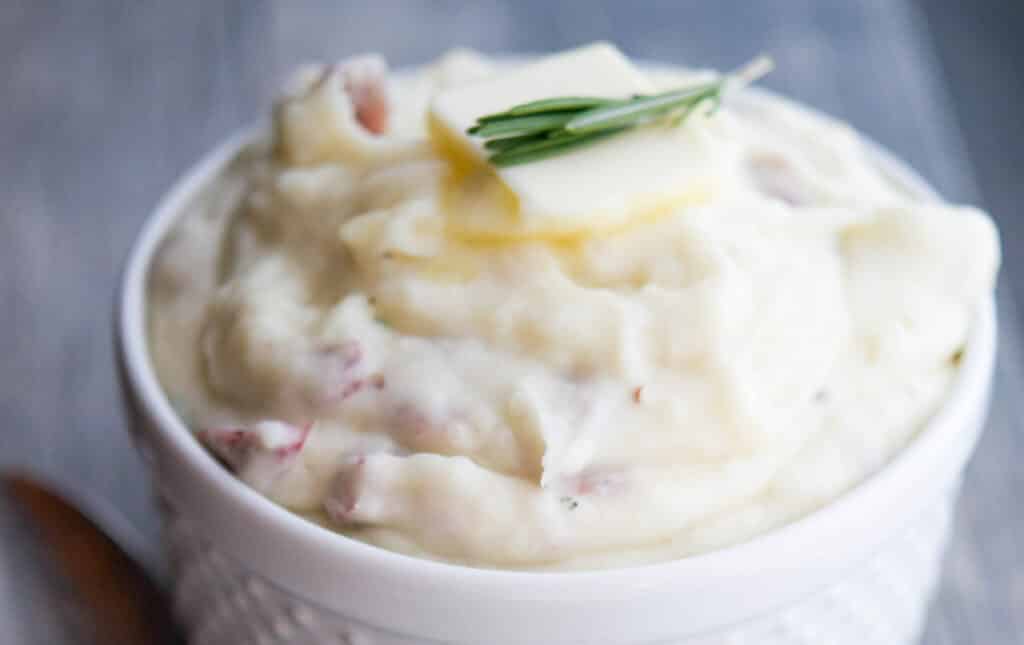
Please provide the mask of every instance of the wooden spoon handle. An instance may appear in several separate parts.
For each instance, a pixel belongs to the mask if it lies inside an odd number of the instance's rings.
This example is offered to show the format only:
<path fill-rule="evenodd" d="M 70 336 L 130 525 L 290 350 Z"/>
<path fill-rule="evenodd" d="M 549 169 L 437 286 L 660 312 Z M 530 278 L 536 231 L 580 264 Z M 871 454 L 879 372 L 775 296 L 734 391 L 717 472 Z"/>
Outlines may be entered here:
<path fill-rule="evenodd" d="M 141 567 L 87 517 L 49 488 L 24 475 L 3 475 L 0 479 L 15 505 L 35 534 L 42 551 L 51 556 L 56 570 L 68 581 L 70 590 L 79 603 L 98 641 L 112 645 L 180 645 L 185 642 L 173 620 L 169 601 L 160 587 Z"/>

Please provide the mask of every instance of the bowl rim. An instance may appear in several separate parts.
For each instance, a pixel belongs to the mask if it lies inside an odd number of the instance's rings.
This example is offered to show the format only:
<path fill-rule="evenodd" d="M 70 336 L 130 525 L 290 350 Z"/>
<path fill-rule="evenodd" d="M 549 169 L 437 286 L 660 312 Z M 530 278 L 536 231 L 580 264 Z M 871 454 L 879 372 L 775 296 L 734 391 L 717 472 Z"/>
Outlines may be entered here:
<path fill-rule="evenodd" d="M 403 554 L 365 543 L 318 525 L 269 500 L 228 472 L 204 449 L 175 412 L 157 378 L 148 349 L 146 317 L 146 288 L 152 261 L 165 236 L 190 199 L 266 129 L 264 124 L 240 131 L 202 157 L 160 199 L 136 238 L 123 269 L 116 320 L 116 338 L 129 392 L 164 443 L 203 477 L 205 485 L 220 489 L 255 520 L 277 526 L 281 535 L 298 543 L 315 544 L 343 560 L 357 560 L 380 569 L 428 578 L 440 585 L 471 582 L 477 589 L 501 590 L 534 589 L 539 585 L 556 588 L 566 584 L 587 585 L 597 582 L 636 587 L 655 574 L 659 579 L 722 574 L 737 571 L 737 563 L 768 563 L 778 569 L 775 558 L 786 551 L 785 544 L 808 544 L 828 533 L 821 528 L 846 515 L 846 520 L 887 497 L 886 488 L 907 489 L 916 478 L 910 473 L 918 462 L 935 460 L 959 428 L 980 390 L 987 390 L 994 360 L 996 337 L 994 297 L 989 297 L 975 318 L 959 370 L 946 400 L 914 437 L 882 467 L 822 507 L 799 518 L 737 544 L 673 560 L 609 568 L 564 571 L 488 569 Z M 926 201 L 939 200 L 937 193 L 912 169 L 872 140 L 858 133 L 885 174 L 906 187 L 908 191 Z M 766 90 L 748 87 L 745 91 L 755 101 L 778 101 L 834 122 L 832 117 Z M 281 581 L 287 588 L 303 587 L 295 581 Z"/>

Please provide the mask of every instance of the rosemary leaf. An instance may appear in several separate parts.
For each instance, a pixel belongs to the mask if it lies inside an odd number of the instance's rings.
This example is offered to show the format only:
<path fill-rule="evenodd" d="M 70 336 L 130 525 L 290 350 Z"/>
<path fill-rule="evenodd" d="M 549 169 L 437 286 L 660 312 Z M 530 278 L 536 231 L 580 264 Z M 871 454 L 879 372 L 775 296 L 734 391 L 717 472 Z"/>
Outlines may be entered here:
<path fill-rule="evenodd" d="M 516 117 L 480 124 L 471 129 L 470 133 L 485 138 L 527 135 L 546 131 L 555 128 L 561 128 L 575 115 L 572 111 L 555 113 Z"/>
<path fill-rule="evenodd" d="M 695 104 L 721 90 L 721 82 L 702 86 L 678 90 L 656 95 L 638 97 L 627 103 L 590 109 L 579 114 L 565 124 L 565 130 L 574 134 L 582 134 L 592 131 L 655 118 L 675 109 Z"/>
<path fill-rule="evenodd" d="M 497 166 L 504 167 L 532 162 L 559 155 L 569 150 L 592 144 L 604 139 L 616 135 L 631 126 L 609 130 L 603 130 L 579 136 L 542 140 L 535 143 L 527 143 L 502 151 L 491 156 L 488 161 Z"/>
<path fill-rule="evenodd" d="M 485 141 L 484 146 L 486 149 L 496 153 L 527 143 L 539 141 L 544 141 L 550 135 L 546 133 L 540 133 L 538 134 L 492 139 Z"/>
<path fill-rule="evenodd" d="M 570 96 L 538 100 L 514 106 L 505 111 L 480 117 L 466 132 L 485 139 L 484 146 L 490 153 L 489 161 L 497 166 L 510 166 L 552 157 L 595 142 L 633 128 L 658 121 L 672 127 L 678 126 L 701 106 L 709 104 L 709 113 L 713 113 L 721 104 L 723 97 L 764 75 L 773 68 L 770 58 L 759 57 L 733 73 L 722 76 L 714 81 L 651 95 L 636 95 L 623 99 Z"/>
<path fill-rule="evenodd" d="M 561 98 L 544 99 L 519 105 L 509 109 L 505 114 L 519 116 L 550 112 L 571 110 L 572 111 L 589 109 L 619 102 L 618 100 L 605 98 L 591 97 L 565 97 Z"/>

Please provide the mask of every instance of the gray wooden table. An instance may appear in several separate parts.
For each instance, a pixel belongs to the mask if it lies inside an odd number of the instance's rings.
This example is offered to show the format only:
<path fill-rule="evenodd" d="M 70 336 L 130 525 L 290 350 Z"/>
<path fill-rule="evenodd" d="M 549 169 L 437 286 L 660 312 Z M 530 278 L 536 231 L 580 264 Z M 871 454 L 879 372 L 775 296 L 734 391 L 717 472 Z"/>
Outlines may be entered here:
<path fill-rule="evenodd" d="M 112 370 L 110 311 L 118 267 L 149 208 L 177 174 L 227 133 L 261 115 L 286 69 L 300 61 L 379 49 L 398 65 L 427 60 L 454 43 L 494 51 L 539 51 L 607 37 L 637 57 L 729 67 L 762 50 L 774 54 L 780 69 L 765 83 L 851 122 L 907 159 L 952 199 L 990 204 L 1002 228 L 1008 257 L 999 296 L 1002 345 L 992 420 L 967 476 L 947 571 L 927 629 L 926 645 L 1024 644 L 1024 508 L 1019 495 L 1024 492 L 1020 337 L 1013 293 L 1024 295 L 1024 259 L 1015 254 L 1024 230 L 1014 212 L 1024 197 L 1017 174 L 1024 168 L 1024 124 L 1017 115 L 1024 91 L 1018 69 L 1021 49 L 1007 51 L 1024 22 L 1014 3 L 982 2 L 975 14 L 952 0 L 731 0 L 716 2 L 464 2 L 396 0 L 359 3 L 209 2 L 116 2 L 8 0 L 0 4 L 0 342 L 0 465 L 35 469 L 112 500 L 149 537 L 156 526 L 141 467 L 122 431 Z M 74 625 L 52 610 L 53 591 L 19 560 L 24 536 L 12 522 L 0 519 L 0 624 L 6 644 L 77 643 Z"/>

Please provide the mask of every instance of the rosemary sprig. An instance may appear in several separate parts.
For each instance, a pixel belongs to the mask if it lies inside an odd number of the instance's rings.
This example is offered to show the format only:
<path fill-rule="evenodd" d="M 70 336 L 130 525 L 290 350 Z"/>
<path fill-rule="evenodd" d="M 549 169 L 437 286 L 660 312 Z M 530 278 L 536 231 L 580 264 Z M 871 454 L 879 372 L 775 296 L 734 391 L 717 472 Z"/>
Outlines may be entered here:
<path fill-rule="evenodd" d="M 467 130 L 468 134 L 485 139 L 484 146 L 490 153 L 488 160 L 496 166 L 511 166 L 553 157 L 596 142 L 642 125 L 664 123 L 671 127 L 677 126 L 697 109 L 706 106 L 711 111 L 715 111 L 727 94 L 754 81 L 770 71 L 773 66 L 770 58 L 760 57 L 735 72 L 721 77 L 714 81 L 651 95 L 637 95 L 624 99 L 592 97 L 564 97 L 544 99 L 515 106 L 505 111 L 480 117 L 474 125 Z"/>

